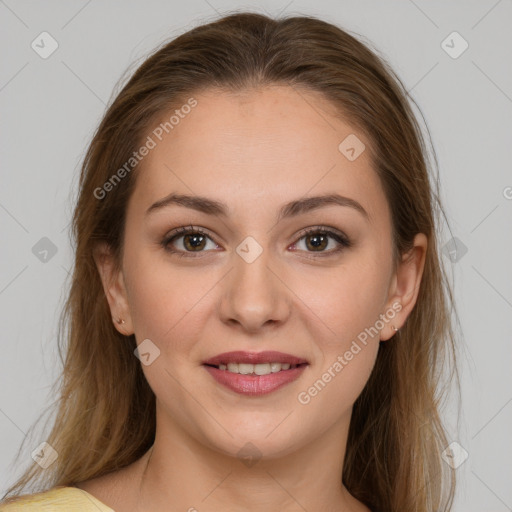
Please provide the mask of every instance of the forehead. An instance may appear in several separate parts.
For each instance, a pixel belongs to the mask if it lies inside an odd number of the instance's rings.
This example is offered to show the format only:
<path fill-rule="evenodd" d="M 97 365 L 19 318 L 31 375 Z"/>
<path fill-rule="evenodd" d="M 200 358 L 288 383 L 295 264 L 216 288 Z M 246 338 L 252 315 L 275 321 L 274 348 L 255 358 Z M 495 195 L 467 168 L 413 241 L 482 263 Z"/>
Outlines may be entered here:
<path fill-rule="evenodd" d="M 355 160 L 351 160 L 338 148 L 344 139 L 368 146 L 370 141 L 345 120 L 335 115 L 334 107 L 321 94 L 288 86 L 269 86 L 260 89 L 237 93 L 215 90 L 209 90 L 192 96 L 197 102 L 196 107 L 180 109 L 172 124 L 166 124 L 168 133 L 162 128 L 175 111 L 165 112 L 155 126 L 149 133 L 156 145 L 144 159 L 138 169 L 140 173 L 132 200 L 142 208 L 172 192 L 201 195 L 221 200 L 238 213 L 249 209 L 255 214 L 278 208 L 283 203 L 307 195 L 315 195 L 337 192 L 361 202 L 371 217 L 379 214 L 379 210 L 387 207 L 378 176 L 371 166 L 369 152 L 365 150 Z M 153 134 L 163 132 L 160 140 Z"/>

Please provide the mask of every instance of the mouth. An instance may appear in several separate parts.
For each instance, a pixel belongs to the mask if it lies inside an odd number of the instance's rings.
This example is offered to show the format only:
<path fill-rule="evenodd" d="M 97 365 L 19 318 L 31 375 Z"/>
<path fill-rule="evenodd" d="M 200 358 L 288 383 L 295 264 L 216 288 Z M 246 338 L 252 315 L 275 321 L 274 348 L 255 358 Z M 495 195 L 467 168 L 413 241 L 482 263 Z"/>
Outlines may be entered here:
<path fill-rule="evenodd" d="M 220 354 L 203 362 L 203 366 L 217 382 L 237 393 L 247 395 L 262 395 L 275 391 L 297 379 L 309 364 L 308 360 L 292 355 L 274 351 L 258 352 L 260 353 L 238 351 Z"/>
<path fill-rule="evenodd" d="M 206 364 L 206 365 L 219 370 L 242 375 L 256 375 L 258 376 L 267 375 L 284 371 L 307 365 L 307 363 L 295 364 L 277 362 L 253 364 L 247 363 L 238 363 L 231 363 L 215 365 Z"/>

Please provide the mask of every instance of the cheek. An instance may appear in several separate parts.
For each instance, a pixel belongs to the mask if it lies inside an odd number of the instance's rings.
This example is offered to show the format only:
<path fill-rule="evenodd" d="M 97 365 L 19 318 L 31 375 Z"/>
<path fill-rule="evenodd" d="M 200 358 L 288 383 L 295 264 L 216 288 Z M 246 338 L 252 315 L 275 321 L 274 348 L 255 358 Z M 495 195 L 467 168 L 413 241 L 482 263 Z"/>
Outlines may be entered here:
<path fill-rule="evenodd" d="M 376 262 L 374 257 L 359 254 L 353 258 L 347 258 L 347 262 L 335 268 L 316 270 L 309 272 L 303 272 L 294 284 L 294 289 L 301 300 L 296 303 L 298 307 L 304 309 L 304 316 L 308 308 L 314 315 L 308 314 L 312 322 L 317 324 L 314 332 L 320 333 L 317 344 L 321 344 L 329 351 L 342 348 L 365 329 L 373 326 L 381 313 L 388 294 L 389 273 L 385 262 Z"/>
<path fill-rule="evenodd" d="M 304 394 L 297 396 L 299 403 L 306 405 L 315 402 L 315 406 L 332 412 L 327 414 L 339 415 L 348 409 L 360 394 L 366 384 L 374 365 L 380 341 L 379 331 L 382 326 L 378 316 L 384 312 L 382 308 L 387 297 L 389 274 L 386 270 L 387 262 L 378 262 L 373 252 L 368 252 L 366 256 L 360 253 L 357 258 L 347 260 L 347 264 L 333 269 L 307 274 L 297 282 L 297 293 L 303 301 L 296 304 L 303 312 L 302 317 L 311 319 L 309 329 L 313 333 L 318 364 L 310 376 L 309 388 L 301 390 Z M 339 404 L 335 411 L 329 408 L 332 403 Z"/>
<path fill-rule="evenodd" d="M 178 267 L 166 260 L 166 256 L 143 251 L 130 253 L 134 256 L 124 262 L 128 277 L 127 284 L 128 298 L 135 334 L 138 341 L 147 338 L 154 340 L 161 350 L 172 350 L 179 347 L 183 347 L 183 343 L 178 341 L 180 334 L 186 330 L 188 337 L 194 338 L 194 331 L 200 332 L 202 326 L 200 321 L 203 304 L 202 300 L 219 279 L 213 272 L 202 272 L 200 280 L 193 268 Z"/>
<path fill-rule="evenodd" d="M 315 335 L 315 346 L 317 363 L 312 368 L 308 379 L 296 397 L 298 402 L 313 417 L 321 417 L 326 425 L 337 421 L 351 410 L 353 404 L 365 387 L 375 363 L 380 340 L 375 324 L 381 312 L 382 295 L 375 286 L 375 282 L 368 279 L 353 280 L 351 276 L 329 280 L 330 292 L 323 294 L 322 304 L 318 303 L 315 309 L 320 320 L 316 320 L 316 328 L 310 332 L 323 333 Z"/>

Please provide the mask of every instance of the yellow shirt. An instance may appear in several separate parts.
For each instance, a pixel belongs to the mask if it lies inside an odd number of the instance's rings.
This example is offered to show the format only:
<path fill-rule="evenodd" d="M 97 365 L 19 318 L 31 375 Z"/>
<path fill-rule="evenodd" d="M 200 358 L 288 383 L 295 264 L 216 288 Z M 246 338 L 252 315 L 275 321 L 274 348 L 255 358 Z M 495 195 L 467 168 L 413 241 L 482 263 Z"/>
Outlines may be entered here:
<path fill-rule="evenodd" d="M 66 487 L 62 486 L 53 488 L 44 492 L 23 496 L 18 501 L 5 504 L 0 503 L 0 512 L 28 512 L 32 511 L 39 512 L 116 512 L 82 489 L 71 487 Z"/>

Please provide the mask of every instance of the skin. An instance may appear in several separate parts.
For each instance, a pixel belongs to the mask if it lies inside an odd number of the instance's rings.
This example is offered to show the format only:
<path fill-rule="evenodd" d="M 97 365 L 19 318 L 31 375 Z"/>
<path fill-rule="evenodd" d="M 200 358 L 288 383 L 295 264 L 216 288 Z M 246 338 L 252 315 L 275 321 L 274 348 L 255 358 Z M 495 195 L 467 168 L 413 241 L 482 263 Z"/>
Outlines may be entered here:
<path fill-rule="evenodd" d="M 376 358 L 379 342 L 388 340 L 405 321 L 416 301 L 425 259 L 426 237 L 418 233 L 412 250 L 393 266 L 389 207 L 378 176 L 371 166 L 367 150 L 351 162 L 337 149 L 341 141 L 353 133 L 369 147 L 370 141 L 360 132 L 334 116 L 333 107 L 318 94 L 280 85 L 236 94 L 210 90 L 194 96 L 199 103 L 146 157 L 128 206 L 122 267 L 118 273 L 107 247 L 98 247 L 95 257 L 113 317 L 126 321 L 114 326 L 125 335 L 135 334 L 138 344 L 148 338 L 160 349 L 160 356 L 142 369 L 157 398 L 157 427 L 154 447 L 128 468 L 77 485 L 117 511 L 148 510 L 157 511 L 280 510 L 286 512 L 312 510 L 355 512 L 369 511 L 340 484 L 352 405 L 366 384 Z M 238 395 L 217 383 L 201 365 L 205 359 L 229 350 L 276 350 L 305 358 L 310 364 L 297 380 L 270 394 L 258 397 Z M 347 350 L 356 337 L 396 303 L 402 308 L 365 347 L 306 405 L 297 399 Z M 359 202 L 369 217 L 349 206 L 329 205 L 276 223 L 278 209 L 290 200 L 335 192 Z M 226 203 L 230 214 L 224 218 L 173 205 L 146 215 L 148 207 L 171 192 L 204 196 Z M 180 258 L 165 250 L 160 242 L 174 229 L 190 225 L 204 229 L 209 236 L 201 250 Z M 338 229 L 351 239 L 351 246 L 322 257 L 340 244 L 330 236 L 316 252 L 300 230 L 317 225 Z M 252 236 L 264 250 L 256 260 L 248 264 L 235 250 L 247 236 Z M 260 458 L 249 468 L 236 454 L 248 441 L 257 447 Z M 191 250 L 182 236 L 171 244 L 177 251 Z"/>

